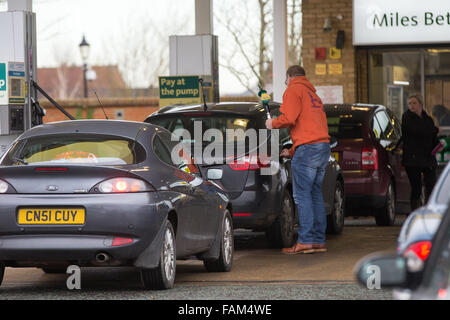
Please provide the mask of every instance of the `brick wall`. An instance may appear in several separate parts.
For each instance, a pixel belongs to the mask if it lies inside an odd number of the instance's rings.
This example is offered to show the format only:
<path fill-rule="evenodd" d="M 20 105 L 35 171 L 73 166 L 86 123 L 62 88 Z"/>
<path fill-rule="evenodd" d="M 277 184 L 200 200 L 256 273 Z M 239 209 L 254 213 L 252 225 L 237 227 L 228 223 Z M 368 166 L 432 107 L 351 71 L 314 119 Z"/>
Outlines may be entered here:
<path fill-rule="evenodd" d="M 343 86 L 344 103 L 349 103 L 357 101 L 356 83 L 357 79 L 355 65 L 355 50 L 352 44 L 352 0 L 303 0 L 302 5 L 303 21 L 302 28 L 303 38 L 302 55 L 303 65 L 306 71 L 306 75 L 313 85 L 318 86 Z M 345 34 L 344 46 L 341 53 L 341 58 L 336 60 L 329 57 L 329 48 L 336 45 L 337 30 L 344 30 Z M 315 48 L 320 48 L 324 46 L 327 50 L 327 56 L 325 60 L 315 60 Z M 342 74 L 334 75 L 329 75 L 329 64 L 336 64 L 334 63 L 342 64 Z M 315 75 L 315 68 L 318 63 L 327 65 L 327 75 Z M 331 31 L 327 32 L 323 31 L 324 22 L 326 18 L 330 18 L 332 27 Z M 342 21 L 337 18 L 338 14 L 342 16 Z"/>
<path fill-rule="evenodd" d="M 149 115 L 159 109 L 159 100 L 156 98 L 136 98 L 132 99 L 126 98 L 117 98 L 113 99 L 102 99 L 101 102 L 109 119 L 115 119 L 118 113 L 122 114 L 123 120 L 142 121 Z M 105 119 L 103 111 L 100 105 L 96 99 L 78 99 L 74 100 L 58 100 L 57 103 L 61 105 L 65 110 L 77 119 Z M 69 119 L 47 100 L 39 100 L 40 104 L 46 111 L 46 115 L 44 118 L 44 123 L 67 120 Z M 258 97 L 222 97 L 221 102 L 232 101 L 258 101 Z"/>

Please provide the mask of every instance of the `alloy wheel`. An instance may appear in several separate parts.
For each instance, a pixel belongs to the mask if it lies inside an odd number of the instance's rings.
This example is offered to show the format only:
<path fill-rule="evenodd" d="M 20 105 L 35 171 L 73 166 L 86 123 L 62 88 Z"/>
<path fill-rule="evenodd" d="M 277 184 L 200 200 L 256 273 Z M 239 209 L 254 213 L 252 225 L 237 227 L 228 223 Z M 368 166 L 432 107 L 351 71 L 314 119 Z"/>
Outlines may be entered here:
<path fill-rule="evenodd" d="M 163 246 L 163 265 L 166 277 L 168 280 L 172 280 L 175 274 L 175 267 L 174 244 L 174 237 L 172 232 L 171 229 L 167 228 L 165 235 Z"/>
<path fill-rule="evenodd" d="M 232 225 L 229 216 L 226 216 L 225 219 L 223 229 L 224 227 L 223 234 L 223 245 L 225 264 L 229 264 L 233 256 L 233 238 Z"/>
<path fill-rule="evenodd" d="M 344 216 L 344 210 L 343 206 L 344 202 L 343 197 L 343 193 L 341 188 L 336 188 L 335 193 L 335 202 L 334 206 L 335 222 L 337 226 L 341 225 L 343 222 L 342 220 L 344 219 L 343 214 Z"/>

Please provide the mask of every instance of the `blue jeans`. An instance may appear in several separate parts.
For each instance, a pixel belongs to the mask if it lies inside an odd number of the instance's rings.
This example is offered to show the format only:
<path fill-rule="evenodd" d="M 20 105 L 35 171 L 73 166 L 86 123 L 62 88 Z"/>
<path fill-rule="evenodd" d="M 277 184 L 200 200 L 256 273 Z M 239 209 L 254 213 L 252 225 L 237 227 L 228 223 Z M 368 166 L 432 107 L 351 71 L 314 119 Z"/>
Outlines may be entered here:
<path fill-rule="evenodd" d="M 312 144 L 302 145 L 297 148 L 291 163 L 293 182 L 293 193 L 294 201 L 298 208 L 299 221 L 298 242 L 304 244 L 325 244 L 326 240 L 326 230 L 327 224 L 326 213 L 322 193 L 322 184 L 326 168 L 330 155 L 330 148 L 329 143 Z"/>

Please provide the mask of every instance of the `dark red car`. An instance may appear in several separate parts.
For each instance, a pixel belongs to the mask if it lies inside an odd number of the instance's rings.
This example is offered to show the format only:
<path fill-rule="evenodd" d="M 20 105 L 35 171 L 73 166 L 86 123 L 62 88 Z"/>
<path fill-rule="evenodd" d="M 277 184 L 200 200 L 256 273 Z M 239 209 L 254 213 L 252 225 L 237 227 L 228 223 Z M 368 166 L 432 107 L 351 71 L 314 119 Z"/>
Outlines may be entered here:
<path fill-rule="evenodd" d="M 344 176 L 347 210 L 347 216 L 375 216 L 377 225 L 386 226 L 394 223 L 396 213 L 409 213 L 410 185 L 404 168 L 401 164 L 402 152 L 401 147 L 395 148 L 401 136 L 401 125 L 399 121 L 389 109 L 381 105 L 356 104 L 325 105 L 330 135 L 338 139 L 338 146 L 332 149 L 332 154 L 336 159 L 341 167 Z"/>

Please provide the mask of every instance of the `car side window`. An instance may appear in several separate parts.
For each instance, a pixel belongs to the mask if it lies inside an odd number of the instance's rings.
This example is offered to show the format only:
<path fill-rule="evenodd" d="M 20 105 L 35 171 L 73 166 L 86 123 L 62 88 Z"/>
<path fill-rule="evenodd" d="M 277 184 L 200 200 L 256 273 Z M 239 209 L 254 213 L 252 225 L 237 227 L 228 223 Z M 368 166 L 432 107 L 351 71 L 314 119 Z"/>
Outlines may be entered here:
<path fill-rule="evenodd" d="M 158 136 L 160 135 L 156 135 L 153 142 L 153 148 L 155 153 L 161 161 L 162 161 L 170 165 L 174 166 L 176 165 L 172 162 L 171 155 L 168 149 L 161 140 L 162 139 Z"/>
<path fill-rule="evenodd" d="M 158 136 L 155 139 L 155 147 L 157 142 L 156 141 L 158 137 L 161 145 L 158 145 L 163 153 L 161 160 L 167 163 L 177 167 L 177 168 L 190 174 L 197 175 L 201 174 L 192 157 L 188 154 L 184 153 L 182 150 L 179 154 L 180 163 L 179 161 L 178 163 L 172 162 L 176 159 L 172 159 L 172 152 L 179 142 L 180 141 L 173 141 L 171 133 L 165 132 L 159 132 Z M 167 160 L 170 159 L 170 162 Z"/>
<path fill-rule="evenodd" d="M 375 114 L 375 119 L 377 120 L 378 124 L 378 130 L 380 130 L 380 137 L 381 139 L 392 140 L 397 140 L 398 138 L 397 133 L 390 118 L 385 111 L 380 111 Z"/>
<path fill-rule="evenodd" d="M 378 121 L 375 116 L 374 116 L 372 120 L 372 130 L 376 138 L 377 139 L 381 139 L 382 135 L 382 130 L 380 125 Z"/>
<path fill-rule="evenodd" d="M 399 120 L 390 109 L 388 109 L 386 110 L 390 118 L 396 132 L 398 138 L 400 138 L 402 136 L 401 131 L 401 125 Z"/>

